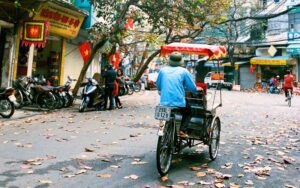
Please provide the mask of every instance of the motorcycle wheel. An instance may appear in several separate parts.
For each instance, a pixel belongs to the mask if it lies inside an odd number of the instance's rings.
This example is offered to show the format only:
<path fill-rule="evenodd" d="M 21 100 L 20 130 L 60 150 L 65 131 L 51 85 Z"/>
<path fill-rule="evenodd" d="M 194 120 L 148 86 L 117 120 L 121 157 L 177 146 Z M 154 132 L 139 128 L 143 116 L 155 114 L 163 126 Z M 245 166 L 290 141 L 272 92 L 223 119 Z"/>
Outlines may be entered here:
<path fill-rule="evenodd" d="M 140 92 L 141 88 L 141 84 L 140 83 L 136 83 L 135 85 L 134 83 L 134 91 L 136 92 Z"/>
<path fill-rule="evenodd" d="M 84 112 L 88 104 L 87 103 L 85 100 L 86 99 L 83 99 L 81 104 L 79 108 L 79 112 Z"/>
<path fill-rule="evenodd" d="M 64 97 L 66 102 L 65 103 L 65 107 L 69 107 L 73 105 L 74 97 L 73 99 L 73 95 L 72 97 L 69 93 L 66 93 L 65 97 Z"/>
<path fill-rule="evenodd" d="M 40 106 L 40 107 L 44 108 L 43 107 L 48 109 L 51 110 L 55 109 L 56 105 L 57 105 L 56 103 L 56 99 L 54 95 L 50 92 L 48 93 L 43 93 L 38 96 L 37 101 Z"/>
<path fill-rule="evenodd" d="M 56 103 L 56 104 L 55 108 L 60 109 L 63 107 L 64 107 L 65 103 L 65 102 L 63 97 L 59 96 L 59 94 L 54 94 L 55 99 Z"/>
<path fill-rule="evenodd" d="M 15 94 L 14 94 L 16 98 L 16 102 L 19 104 L 16 106 L 15 105 L 16 109 L 21 109 L 24 105 L 24 99 L 23 95 L 21 91 L 17 89 L 15 92 Z"/>
<path fill-rule="evenodd" d="M 122 96 L 126 94 L 126 92 L 125 88 L 121 87 L 119 89 L 119 96 Z"/>
<path fill-rule="evenodd" d="M 211 160 L 215 160 L 217 156 L 219 148 L 220 134 L 221 128 L 221 124 L 219 118 L 217 118 L 219 117 L 215 118 L 211 124 L 211 126 L 209 132 L 209 152 L 210 158 Z"/>
<path fill-rule="evenodd" d="M 133 87 L 128 87 L 128 95 L 132 95 L 134 91 L 132 88 Z"/>
<path fill-rule="evenodd" d="M 1 110 L 0 115 L 4 118 L 9 118 L 14 114 L 15 108 L 14 104 L 8 99 L 1 99 L 0 102 L 0 112 Z"/>
<path fill-rule="evenodd" d="M 171 166 L 173 154 L 174 147 L 174 143 L 175 127 L 173 124 L 173 122 L 166 122 L 164 129 L 164 131 L 163 136 L 159 136 L 157 145 L 156 154 L 156 162 L 158 171 L 161 176 L 165 176 L 168 172 Z"/>

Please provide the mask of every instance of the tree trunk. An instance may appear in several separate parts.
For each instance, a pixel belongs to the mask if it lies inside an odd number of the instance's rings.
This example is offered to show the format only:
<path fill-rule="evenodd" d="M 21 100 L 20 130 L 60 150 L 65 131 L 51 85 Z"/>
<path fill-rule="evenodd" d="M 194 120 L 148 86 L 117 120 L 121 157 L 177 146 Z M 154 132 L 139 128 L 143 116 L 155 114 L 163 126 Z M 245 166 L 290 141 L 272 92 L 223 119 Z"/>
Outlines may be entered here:
<path fill-rule="evenodd" d="M 136 82 L 140 79 L 144 72 L 148 67 L 149 63 L 160 53 L 160 50 L 155 51 L 150 57 L 149 55 L 149 57 L 146 61 L 141 67 L 137 73 L 134 79 L 132 80 L 135 82 Z"/>
<path fill-rule="evenodd" d="M 77 96 L 78 91 L 82 82 L 83 81 L 86 74 L 87 70 L 91 63 L 98 49 L 102 47 L 105 43 L 107 40 L 106 38 L 102 40 L 96 43 L 96 44 L 93 48 L 91 52 L 91 54 L 87 62 L 86 62 L 81 70 L 80 74 L 78 78 L 75 86 L 73 92 L 74 95 Z"/>

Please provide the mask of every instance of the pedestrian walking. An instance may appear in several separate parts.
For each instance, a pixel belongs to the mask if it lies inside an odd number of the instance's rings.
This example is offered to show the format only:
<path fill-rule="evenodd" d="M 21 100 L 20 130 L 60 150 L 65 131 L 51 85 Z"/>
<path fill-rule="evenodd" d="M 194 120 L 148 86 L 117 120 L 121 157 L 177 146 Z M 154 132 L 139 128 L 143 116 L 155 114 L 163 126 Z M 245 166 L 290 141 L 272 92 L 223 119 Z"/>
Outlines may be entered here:
<path fill-rule="evenodd" d="M 107 107 L 108 100 L 109 98 L 109 109 L 107 110 L 113 110 L 114 108 L 114 101 L 113 92 L 115 88 L 116 75 L 116 71 L 113 69 L 111 65 L 108 65 L 105 70 L 104 70 L 101 75 L 105 80 L 105 94 L 104 109 L 108 108 Z"/>

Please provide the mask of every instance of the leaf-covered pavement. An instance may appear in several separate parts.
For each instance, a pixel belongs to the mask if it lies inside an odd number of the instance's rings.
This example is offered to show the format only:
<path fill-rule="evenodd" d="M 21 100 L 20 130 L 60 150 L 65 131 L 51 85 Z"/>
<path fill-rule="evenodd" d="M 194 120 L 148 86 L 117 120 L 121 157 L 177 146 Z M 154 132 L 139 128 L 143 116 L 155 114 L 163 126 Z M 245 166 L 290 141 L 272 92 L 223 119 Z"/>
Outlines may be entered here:
<path fill-rule="evenodd" d="M 202 146 L 184 150 L 183 154 L 178 155 L 173 159 L 172 168 L 168 176 L 160 178 L 156 169 L 155 153 L 157 138 L 156 133 L 157 121 L 153 119 L 154 108 L 158 101 L 158 95 L 154 92 L 139 93 L 129 97 L 122 98 L 125 108 L 120 110 L 101 112 L 90 112 L 79 114 L 76 107 L 55 112 L 49 112 L 37 113 L 32 116 L 21 118 L 16 118 L 8 121 L 1 119 L 0 126 L 0 187 L 8 187 L 12 186 L 25 187 L 183 187 L 299 187 L 300 183 L 300 97 L 293 97 L 293 107 L 288 108 L 282 95 L 272 95 L 252 93 L 224 92 L 224 105 L 218 112 L 222 122 L 221 143 L 220 151 L 216 160 L 212 162 L 209 159 L 206 146 Z"/>

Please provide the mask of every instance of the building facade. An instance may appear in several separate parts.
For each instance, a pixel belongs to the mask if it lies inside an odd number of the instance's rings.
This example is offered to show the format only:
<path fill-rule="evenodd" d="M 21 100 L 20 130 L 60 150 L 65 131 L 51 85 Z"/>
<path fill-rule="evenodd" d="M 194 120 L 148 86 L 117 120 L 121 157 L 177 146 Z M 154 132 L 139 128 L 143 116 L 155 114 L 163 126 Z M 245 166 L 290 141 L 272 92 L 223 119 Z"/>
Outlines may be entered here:
<path fill-rule="evenodd" d="M 81 7 L 76 6 L 76 2 L 72 2 L 63 0 L 36 1 L 32 0 L 25 0 L 21 2 L 22 9 L 13 4 L 5 4 L 6 13 L 0 13 L 0 38 L 1 42 L 0 47 L 0 83 L 2 87 L 10 86 L 13 80 L 23 76 L 35 76 L 42 75 L 51 81 L 53 85 L 59 85 L 65 83 L 68 75 L 74 78 L 78 77 L 84 64 L 79 49 L 80 44 L 89 40 L 89 36 L 86 30 L 82 27 L 85 20 L 89 15 L 87 11 L 81 9 Z M 38 21 L 47 23 L 44 31 L 48 33 L 45 37 L 45 43 L 41 45 L 24 41 L 24 37 L 29 31 L 33 31 L 39 33 L 39 27 L 35 25 Z M 97 53 L 86 75 L 91 76 L 96 72 L 100 72 L 100 57 Z M 11 19 L 7 18 L 6 14 L 11 14 Z M 36 11 L 34 12 L 30 11 L 33 7 Z M 28 22 L 28 26 L 25 26 L 25 22 Z M 16 12 L 17 14 L 12 14 Z"/>
<path fill-rule="evenodd" d="M 299 80 L 300 74 L 299 67 L 299 55 L 298 50 L 300 46 L 299 43 L 295 37 L 300 26 L 297 22 L 298 11 L 297 9 L 290 12 L 268 20 L 263 30 L 263 36 L 261 39 L 252 41 L 253 46 L 257 49 L 255 51 L 255 56 L 250 61 L 251 65 L 254 69 L 255 79 L 256 77 L 255 83 L 259 86 L 268 84 L 271 77 L 280 76 L 280 81 L 283 82 L 283 77 L 288 69 L 292 71 L 296 78 L 297 83 Z M 300 0 L 279 0 L 277 1 L 263 1 L 263 5 L 264 9 L 258 14 L 262 15 L 275 14 L 286 10 L 291 7 L 300 3 Z"/>

